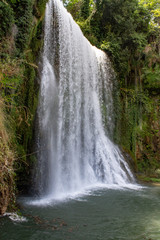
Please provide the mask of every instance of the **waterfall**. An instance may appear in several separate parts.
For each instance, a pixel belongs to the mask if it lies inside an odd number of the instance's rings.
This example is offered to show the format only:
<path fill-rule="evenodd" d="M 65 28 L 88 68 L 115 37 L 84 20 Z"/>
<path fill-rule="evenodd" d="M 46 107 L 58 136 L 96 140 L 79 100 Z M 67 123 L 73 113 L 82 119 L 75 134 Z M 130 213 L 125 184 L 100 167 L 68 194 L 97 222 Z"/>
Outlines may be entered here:
<path fill-rule="evenodd" d="M 112 136 L 114 128 L 113 96 L 113 77 L 114 73 L 111 67 L 110 61 L 105 53 L 92 46 L 83 35 L 79 27 L 74 21 L 72 17 L 63 6 L 60 0 L 49 0 L 46 6 L 45 21 L 44 52 L 43 53 L 40 94 L 38 111 L 39 127 L 38 135 L 39 149 L 38 163 L 36 177 L 36 187 L 41 196 L 50 196 L 54 198 L 63 197 L 78 191 L 101 184 L 123 186 L 129 183 L 134 183 L 134 178 L 118 147 L 112 143 L 108 136 Z M 107 127 L 105 130 L 102 114 L 104 108 L 107 115 Z"/>

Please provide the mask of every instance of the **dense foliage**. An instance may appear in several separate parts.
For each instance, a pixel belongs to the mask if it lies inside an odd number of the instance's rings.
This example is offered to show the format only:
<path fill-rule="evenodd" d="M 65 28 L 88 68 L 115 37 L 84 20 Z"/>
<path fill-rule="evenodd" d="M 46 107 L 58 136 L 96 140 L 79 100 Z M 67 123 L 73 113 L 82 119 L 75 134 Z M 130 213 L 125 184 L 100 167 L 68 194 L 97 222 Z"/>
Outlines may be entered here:
<path fill-rule="evenodd" d="M 0 40 L 8 34 L 6 33 L 10 34 L 12 25 L 14 21 L 13 12 L 12 8 L 7 4 L 3 2 L 0 2 L 0 17 L 1 21 L 0 28 Z"/>

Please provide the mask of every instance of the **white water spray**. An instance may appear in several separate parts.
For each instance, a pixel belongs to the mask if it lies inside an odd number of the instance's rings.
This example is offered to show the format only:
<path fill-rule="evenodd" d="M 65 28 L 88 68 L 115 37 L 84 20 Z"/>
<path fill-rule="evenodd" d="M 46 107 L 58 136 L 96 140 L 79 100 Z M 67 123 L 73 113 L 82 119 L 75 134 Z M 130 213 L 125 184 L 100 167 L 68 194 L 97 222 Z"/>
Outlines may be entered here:
<path fill-rule="evenodd" d="M 110 62 L 105 53 L 93 47 L 83 35 L 79 27 L 75 22 L 59 0 L 49 0 L 46 7 L 45 22 L 45 31 L 43 61 L 43 68 L 41 78 L 41 82 L 39 108 L 39 142 L 40 150 L 37 174 L 37 186 L 39 193 L 43 196 L 49 196 L 53 198 L 65 197 L 76 192 L 80 192 L 89 187 L 93 187 L 100 184 L 123 186 L 134 182 L 134 178 L 118 147 L 113 144 L 106 135 L 113 134 L 114 124 L 113 101 L 112 97 L 113 87 L 113 71 L 111 67 Z M 102 108 L 106 108 L 107 118 L 108 129 L 106 134 L 103 127 Z M 105 102 L 103 98 L 105 90 Z"/>

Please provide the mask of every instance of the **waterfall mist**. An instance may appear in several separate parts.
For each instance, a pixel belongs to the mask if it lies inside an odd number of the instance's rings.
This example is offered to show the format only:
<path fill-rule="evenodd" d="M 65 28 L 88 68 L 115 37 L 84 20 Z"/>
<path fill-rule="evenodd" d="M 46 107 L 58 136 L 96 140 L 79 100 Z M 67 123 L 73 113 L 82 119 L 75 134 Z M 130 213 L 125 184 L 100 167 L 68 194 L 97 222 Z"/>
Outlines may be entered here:
<path fill-rule="evenodd" d="M 79 192 L 86 188 L 95 186 L 99 184 L 125 186 L 130 183 L 134 183 L 134 178 L 118 147 L 112 143 L 108 136 L 112 136 L 114 128 L 113 95 L 113 77 L 114 73 L 107 55 L 91 45 L 83 35 L 79 27 L 75 22 L 59 0 L 49 0 L 46 7 L 45 20 L 45 27 L 44 48 L 42 62 L 43 67 L 41 75 L 41 82 L 38 115 L 39 123 L 38 140 L 39 138 L 39 151 L 36 177 L 36 188 L 41 196 L 49 196 L 52 198 L 58 198 L 65 197 L 72 193 Z M 107 115 L 107 129 L 105 130 L 103 125 L 102 112 L 104 108 Z"/>

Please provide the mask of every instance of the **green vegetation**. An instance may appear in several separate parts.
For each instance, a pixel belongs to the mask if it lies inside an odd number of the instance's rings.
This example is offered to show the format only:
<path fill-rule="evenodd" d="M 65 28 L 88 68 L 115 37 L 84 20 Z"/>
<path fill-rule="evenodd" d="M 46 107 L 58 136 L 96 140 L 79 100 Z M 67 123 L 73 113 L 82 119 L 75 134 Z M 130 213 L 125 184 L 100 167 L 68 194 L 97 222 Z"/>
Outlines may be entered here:
<path fill-rule="evenodd" d="M 148 177 L 143 176 L 145 177 L 139 177 L 139 180 L 143 181 L 141 182 L 155 183 L 160 183 L 160 179 L 156 178 Z"/>
<path fill-rule="evenodd" d="M 1 102 L 0 111 L 3 105 L 2 117 L 3 121 L 0 120 L 3 134 L 0 133 L 0 183 L 1 181 L 0 195 L 2 198 L 2 202 L 0 202 L 0 210 L 2 214 L 11 203 L 14 203 L 15 186 L 20 191 L 26 191 L 30 183 L 29 177 L 33 162 L 34 156 L 30 155 L 33 151 L 33 143 L 34 121 L 38 99 L 38 84 L 36 80 L 37 76 L 37 63 L 39 55 L 43 45 L 43 20 L 46 0 L 39 0 L 35 1 L 29 0 L 8 0 L 0 2 L 0 17 L 1 21 L 0 32 L 0 88 Z M 8 165 L 4 165 L 5 157 L 3 160 L 4 154 L 8 160 L 9 158 Z M 6 138 L 10 140 L 5 140 Z"/>
<path fill-rule="evenodd" d="M 12 25 L 14 22 L 13 11 L 11 7 L 9 6 L 11 5 L 9 5 L 4 2 L 0 2 L 0 17 L 1 21 L 0 30 L 0 40 L 8 34 L 6 33 L 10 34 Z"/>

